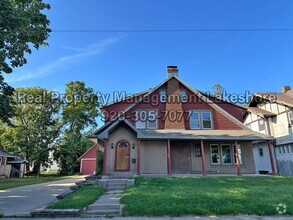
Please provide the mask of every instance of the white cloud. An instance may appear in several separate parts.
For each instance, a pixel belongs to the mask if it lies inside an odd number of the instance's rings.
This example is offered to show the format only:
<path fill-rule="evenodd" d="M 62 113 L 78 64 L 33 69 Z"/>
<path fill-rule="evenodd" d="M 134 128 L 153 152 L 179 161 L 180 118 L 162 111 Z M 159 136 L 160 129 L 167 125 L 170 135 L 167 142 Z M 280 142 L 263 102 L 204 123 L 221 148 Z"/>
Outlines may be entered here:
<path fill-rule="evenodd" d="M 121 38 L 108 38 L 97 43 L 93 44 L 90 45 L 85 48 L 81 49 L 74 48 L 75 54 L 65 56 L 61 57 L 55 61 L 44 65 L 40 67 L 35 71 L 31 71 L 20 74 L 22 75 L 15 74 L 7 75 L 6 80 L 9 83 L 14 82 L 18 82 L 26 80 L 41 78 L 53 74 L 61 68 L 68 67 L 73 64 L 79 59 L 91 56 L 98 54 L 103 51 L 106 47 L 111 45 L 119 40 Z"/>

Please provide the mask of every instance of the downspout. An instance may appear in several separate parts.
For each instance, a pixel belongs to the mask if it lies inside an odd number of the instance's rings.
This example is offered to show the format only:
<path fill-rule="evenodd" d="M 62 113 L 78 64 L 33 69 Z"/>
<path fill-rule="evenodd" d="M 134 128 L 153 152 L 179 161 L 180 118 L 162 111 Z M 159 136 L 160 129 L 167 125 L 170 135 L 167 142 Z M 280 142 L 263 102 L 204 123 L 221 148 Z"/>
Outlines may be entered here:
<path fill-rule="evenodd" d="M 276 153 L 275 146 L 276 146 L 275 142 L 272 142 L 273 150 L 274 159 L 273 161 L 275 165 L 276 173 L 278 173 L 278 165 L 276 160 L 277 156 L 276 158 Z M 266 122 L 267 127 L 268 135 L 272 136 L 271 132 L 270 123 L 270 119 L 272 119 L 268 117 L 264 117 L 264 118 L 267 123 Z"/>

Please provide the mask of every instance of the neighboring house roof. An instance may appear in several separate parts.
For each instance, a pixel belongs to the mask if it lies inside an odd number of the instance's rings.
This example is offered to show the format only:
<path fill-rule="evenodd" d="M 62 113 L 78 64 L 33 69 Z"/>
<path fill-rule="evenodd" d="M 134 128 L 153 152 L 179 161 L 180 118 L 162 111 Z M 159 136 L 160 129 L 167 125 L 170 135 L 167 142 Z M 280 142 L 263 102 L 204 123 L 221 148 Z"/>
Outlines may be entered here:
<path fill-rule="evenodd" d="M 7 161 L 7 164 L 15 164 L 28 163 L 28 161 L 26 160 L 14 160 L 12 161 Z"/>
<path fill-rule="evenodd" d="M 19 157 L 6 152 L 0 147 L 0 157 L 14 158 L 18 158 Z"/>
<path fill-rule="evenodd" d="M 138 138 L 143 139 L 188 139 L 193 140 L 197 139 L 220 140 L 256 140 L 273 140 L 273 137 L 260 133 L 252 131 L 253 130 L 193 130 L 173 129 L 164 129 L 160 130 L 141 130 L 142 135 L 138 136 Z"/>
<path fill-rule="evenodd" d="M 293 90 L 290 90 L 284 93 L 268 92 L 255 92 L 253 95 L 253 96 L 250 101 L 247 105 L 248 106 L 252 106 L 256 103 L 254 99 L 254 97 L 258 97 L 263 99 L 266 100 L 274 102 L 288 106 L 293 107 Z"/>
<path fill-rule="evenodd" d="M 267 111 L 266 110 L 255 107 L 249 107 L 248 106 L 247 111 L 253 113 L 262 117 L 268 116 L 267 117 L 271 116 L 275 116 L 277 115 L 271 112 Z"/>
<path fill-rule="evenodd" d="M 94 158 L 96 158 L 96 152 L 98 148 L 98 144 L 94 144 L 93 146 L 89 148 L 86 152 L 77 159 L 77 161 L 79 161 L 84 158 L 93 158 L 93 154 L 94 154 Z M 100 152 L 101 151 L 103 150 L 99 148 Z"/>

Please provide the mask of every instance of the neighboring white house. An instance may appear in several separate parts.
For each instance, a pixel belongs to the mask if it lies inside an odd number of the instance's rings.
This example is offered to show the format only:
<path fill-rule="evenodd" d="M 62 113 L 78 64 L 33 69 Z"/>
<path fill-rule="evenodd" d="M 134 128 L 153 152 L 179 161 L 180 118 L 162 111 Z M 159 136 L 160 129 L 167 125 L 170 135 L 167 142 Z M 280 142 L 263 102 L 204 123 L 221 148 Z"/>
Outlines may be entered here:
<path fill-rule="evenodd" d="M 276 171 L 283 175 L 293 175 L 293 91 L 290 86 L 284 86 L 281 93 L 272 92 L 254 93 L 253 96 L 247 106 L 248 107 L 247 112 L 244 118 L 244 124 L 254 131 L 273 136 L 275 137 L 275 141 L 272 156 L 275 162 L 274 167 L 277 167 Z M 261 173 L 272 173 L 272 165 L 270 161 L 270 155 L 268 145 L 268 143 L 260 142 L 255 142 L 254 145 L 253 150 L 256 172 Z"/>

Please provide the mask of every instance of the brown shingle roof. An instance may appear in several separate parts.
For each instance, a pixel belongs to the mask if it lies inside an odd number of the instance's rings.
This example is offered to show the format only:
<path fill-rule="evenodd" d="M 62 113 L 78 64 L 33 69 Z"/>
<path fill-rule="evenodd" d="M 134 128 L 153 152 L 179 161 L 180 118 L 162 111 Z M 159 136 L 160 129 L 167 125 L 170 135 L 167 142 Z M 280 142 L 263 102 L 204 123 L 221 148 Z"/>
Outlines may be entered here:
<path fill-rule="evenodd" d="M 256 107 L 249 107 L 248 106 L 247 111 L 255 114 L 258 115 L 263 116 L 261 117 L 268 116 L 273 116 L 277 115 L 273 113 Z"/>
<path fill-rule="evenodd" d="M 268 100 L 277 102 L 278 103 L 293 107 L 293 90 L 290 90 L 284 93 L 265 92 L 258 92 L 254 93 L 255 96 Z"/>

